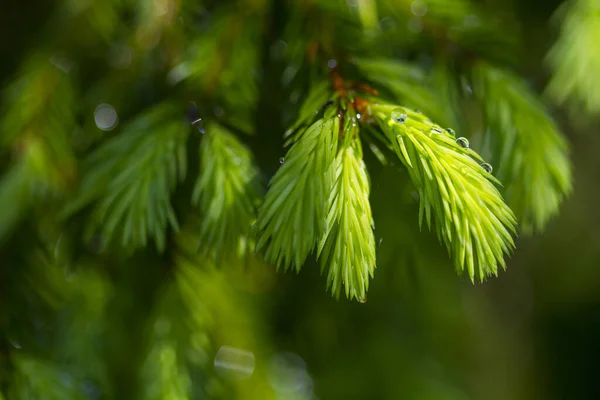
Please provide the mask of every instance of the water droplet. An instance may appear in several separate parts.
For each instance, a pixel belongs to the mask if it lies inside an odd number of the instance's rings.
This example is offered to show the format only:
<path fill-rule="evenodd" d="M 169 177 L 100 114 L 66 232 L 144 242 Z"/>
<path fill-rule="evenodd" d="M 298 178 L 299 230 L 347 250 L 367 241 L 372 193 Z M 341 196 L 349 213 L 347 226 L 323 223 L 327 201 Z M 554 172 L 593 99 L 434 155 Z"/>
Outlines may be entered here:
<path fill-rule="evenodd" d="M 407 115 L 401 111 L 393 111 L 391 115 L 392 119 L 399 123 L 403 123 L 406 121 L 407 117 Z"/>
<path fill-rule="evenodd" d="M 447 128 L 446 130 L 448 134 L 449 134 L 454 137 L 456 136 L 456 134 L 454 130 L 450 128 Z"/>
<path fill-rule="evenodd" d="M 414 1 L 413 1 L 410 7 L 411 11 L 415 16 L 422 17 L 427 13 L 428 7 L 426 3 L 420 0 L 416 0 Z"/>
<path fill-rule="evenodd" d="M 379 242 L 378 243 L 378 244 L 380 247 L 383 241 L 383 238 L 380 238 Z"/>
<path fill-rule="evenodd" d="M 283 158 L 282 156 L 279 160 L 280 165 L 281 164 L 284 164 L 285 160 L 284 156 Z"/>
<path fill-rule="evenodd" d="M 329 59 L 327 63 L 328 67 L 332 69 L 336 67 L 337 65 L 337 61 L 334 59 Z"/>
<path fill-rule="evenodd" d="M 359 301 L 359 302 L 364 304 L 365 302 L 366 304 L 367 298 L 366 296 L 364 297 L 360 300 Z"/>
<path fill-rule="evenodd" d="M 306 370 L 306 365 L 303 359 L 292 353 L 284 352 L 276 355 L 271 360 L 267 376 L 269 384 L 276 392 L 282 395 L 280 398 L 289 398 L 291 394 L 302 394 L 310 391 L 312 384 L 312 380 Z M 302 396 L 299 398 L 312 398 L 306 397 Z M 290 397 L 298 398 L 295 395 Z"/>
<path fill-rule="evenodd" d="M 117 126 L 118 122 L 118 116 L 115 109 L 111 105 L 107 104 L 101 104 L 96 107 L 94 114 L 94 119 L 97 127 L 102 130 L 109 131 L 113 129 Z"/>
<path fill-rule="evenodd" d="M 442 132 L 441 128 L 435 127 L 431 129 L 431 133 L 437 134 L 441 134 Z"/>
<path fill-rule="evenodd" d="M 460 146 L 464 148 L 469 148 L 469 143 L 468 139 L 467 139 L 463 137 L 460 137 L 456 139 L 456 143 Z"/>
<path fill-rule="evenodd" d="M 240 349 L 227 346 L 222 346 L 217 353 L 214 360 L 214 365 L 215 369 L 220 376 L 234 380 L 240 380 L 249 377 L 253 373 L 255 366 L 255 358 L 253 353 L 251 352 Z"/>
<path fill-rule="evenodd" d="M 362 114 L 358 113 L 357 112 L 356 117 L 359 121 L 361 119 L 361 115 Z"/>
<path fill-rule="evenodd" d="M 486 163 L 485 162 L 480 164 L 481 166 L 486 172 L 491 173 L 492 173 L 493 169 L 494 168 L 490 165 L 492 164 Z"/>
<path fill-rule="evenodd" d="M 200 133 L 204 134 L 205 132 L 205 131 L 202 118 L 197 118 L 199 119 L 194 120 L 191 124 L 197 128 Z"/>
<path fill-rule="evenodd" d="M 422 114 L 422 111 L 418 109 L 414 111 L 418 114 Z"/>

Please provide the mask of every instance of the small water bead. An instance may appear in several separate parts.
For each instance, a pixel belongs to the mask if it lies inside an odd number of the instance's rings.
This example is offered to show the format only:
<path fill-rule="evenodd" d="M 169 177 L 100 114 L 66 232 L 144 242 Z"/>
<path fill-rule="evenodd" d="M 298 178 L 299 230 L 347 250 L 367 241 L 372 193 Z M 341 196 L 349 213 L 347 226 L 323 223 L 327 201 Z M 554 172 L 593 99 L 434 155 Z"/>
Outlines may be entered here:
<path fill-rule="evenodd" d="M 407 119 L 407 115 L 404 113 L 400 111 L 393 111 L 391 115 L 392 119 L 399 123 L 404 123 Z"/>
<path fill-rule="evenodd" d="M 443 131 L 439 128 L 435 127 L 431 129 L 431 133 L 437 134 L 441 134 L 442 132 Z"/>
<path fill-rule="evenodd" d="M 192 125 L 193 126 L 197 128 L 200 133 L 205 133 L 205 130 L 203 124 L 202 118 L 198 118 L 191 123 Z"/>
<path fill-rule="evenodd" d="M 116 111 L 114 107 L 109 104 L 104 103 L 97 106 L 94 112 L 94 119 L 96 126 L 100 129 L 104 131 L 108 131 L 112 130 L 117 126 L 118 122 L 118 116 Z"/>
<path fill-rule="evenodd" d="M 450 128 L 448 128 L 447 127 L 446 132 L 449 134 L 454 137 L 456 136 L 456 134 L 454 130 Z"/>
<path fill-rule="evenodd" d="M 356 119 L 360 120 L 361 118 L 361 114 L 359 113 L 356 114 Z"/>
<path fill-rule="evenodd" d="M 247 378 L 252 375 L 255 368 L 255 357 L 252 352 L 237 348 L 226 346 L 221 346 L 214 358 L 214 367 L 217 373 L 223 378 L 234 381 L 238 381 Z"/>
<path fill-rule="evenodd" d="M 468 139 L 467 139 L 463 137 L 460 137 L 456 139 L 456 143 L 462 147 L 465 148 L 469 148 L 469 143 Z"/>
<path fill-rule="evenodd" d="M 486 163 L 485 162 L 480 164 L 483 169 L 487 172 L 491 174 L 493 170 L 493 167 L 490 165 L 492 164 Z"/>
<path fill-rule="evenodd" d="M 284 156 L 283 158 L 282 156 L 279 160 L 280 165 L 281 164 L 284 164 L 285 160 Z"/>
<path fill-rule="evenodd" d="M 365 295 L 365 297 L 359 300 L 359 302 L 364 304 L 365 303 L 367 302 L 367 298 Z"/>

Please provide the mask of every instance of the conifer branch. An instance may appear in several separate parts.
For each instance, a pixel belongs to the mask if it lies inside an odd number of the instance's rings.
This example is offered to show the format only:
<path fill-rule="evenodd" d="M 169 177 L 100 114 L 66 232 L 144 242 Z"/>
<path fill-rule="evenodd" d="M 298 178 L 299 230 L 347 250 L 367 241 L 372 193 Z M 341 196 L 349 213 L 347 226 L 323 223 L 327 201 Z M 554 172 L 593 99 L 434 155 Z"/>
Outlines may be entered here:
<path fill-rule="evenodd" d="M 113 237 L 119 235 L 121 246 L 137 248 L 146 245 L 149 236 L 153 238 L 159 251 L 164 250 L 166 243 L 166 229 L 169 224 L 173 230 L 178 230 L 179 225 L 170 201 L 170 194 L 178 182 L 185 177 L 187 165 L 185 144 L 187 139 L 188 129 L 183 122 L 174 118 L 177 114 L 171 104 L 162 104 L 148 111 L 127 126 L 121 134 L 109 140 L 88 157 L 85 163 L 86 173 L 73 202 L 65 209 L 65 215 L 70 215 L 91 202 L 96 202 L 92 216 L 87 228 L 87 236 L 91 236 L 99 228 L 105 241 L 110 242 Z"/>
<path fill-rule="evenodd" d="M 452 134 L 433 123 L 424 116 L 409 109 L 388 104 L 374 103 L 370 107 L 373 116 L 385 134 L 389 144 L 406 167 L 420 195 L 419 223 L 426 219 L 429 229 L 434 218 L 438 238 L 446 245 L 458 271 L 466 270 L 471 280 L 483 280 L 487 275 L 497 274 L 497 266 L 505 267 L 504 255 L 509 253 L 515 247 L 511 234 L 516 230 L 516 220 L 512 212 L 504 202 L 494 183 L 499 183 L 482 164 L 479 156 L 469 148 L 465 138 L 456 139 Z"/>
<path fill-rule="evenodd" d="M 560 36 L 548 54 L 547 61 L 555 73 L 547 87 L 547 93 L 556 103 L 561 104 L 568 102 L 579 111 L 582 107 L 587 113 L 598 113 L 600 109 L 600 77 L 598 73 L 600 69 L 600 54 L 592 49 L 597 47 L 600 34 L 600 6 L 596 0 L 571 0 L 564 3 L 556 15 L 564 18 L 560 30 Z"/>
<path fill-rule="evenodd" d="M 494 162 L 497 166 L 498 176 L 506 186 L 504 192 L 507 200 L 520 220 L 520 227 L 526 233 L 542 230 L 550 218 L 556 214 L 563 199 L 571 190 L 571 164 L 568 157 L 569 147 L 556 125 L 544 108 L 520 79 L 509 73 L 486 63 L 480 62 L 473 69 L 475 93 L 483 106 L 493 146 L 496 151 Z"/>
<path fill-rule="evenodd" d="M 318 251 L 322 270 L 328 269 L 327 283 L 334 296 L 338 298 L 343 285 L 346 297 L 361 301 L 365 299 L 369 284 L 369 278 L 373 277 L 376 262 L 375 251 L 374 226 L 369 199 L 370 184 L 368 179 L 366 167 L 362 159 L 362 150 L 358 134 L 358 125 L 350 118 L 346 118 L 343 134 L 344 138 L 337 155 L 330 168 L 334 171 L 334 181 L 328 201 L 329 210 L 326 219 L 326 229 L 320 241 Z"/>
<path fill-rule="evenodd" d="M 265 260 L 287 269 L 293 266 L 298 272 L 308 256 L 314 249 L 324 231 L 325 225 L 325 217 L 328 211 L 327 200 L 333 184 L 331 165 L 336 155 L 340 121 L 339 117 L 329 115 L 314 122 L 294 143 L 286 155 L 281 166 L 271 181 L 263 204 L 259 212 L 256 226 L 257 232 L 257 250 L 265 249 Z"/>
<path fill-rule="evenodd" d="M 42 56 L 30 58 L 22 69 L 19 77 L 3 94 L 3 100 L 7 107 L 3 113 L 0 125 L 0 151 L 12 153 L 13 159 L 8 171 L 0 180 L 0 239 L 6 236 L 29 208 L 43 198 L 53 197 L 64 192 L 72 182 L 75 161 L 69 138 L 75 125 L 74 116 L 74 88 L 69 76 L 53 66 Z"/>
<path fill-rule="evenodd" d="M 257 226 L 258 238 L 257 249 L 265 249 L 266 260 L 288 269 L 291 264 L 298 271 L 310 253 L 315 250 L 321 262 L 321 271 L 328 270 L 327 285 L 338 298 L 344 285 L 346 297 L 362 300 L 366 298 L 366 292 L 375 267 L 375 242 L 373 232 L 373 222 L 369 200 L 369 182 L 363 159 L 357 119 L 352 103 L 341 99 L 328 102 L 323 106 L 324 117 L 315 122 L 304 132 L 300 130 L 289 139 L 293 144 L 280 169 L 274 176 L 259 214 Z M 301 113 L 300 121 L 310 120 L 315 111 Z M 320 86 L 308 98 L 319 97 Z M 286 134 L 291 135 L 298 123 Z"/>
<path fill-rule="evenodd" d="M 248 240 L 255 213 L 259 195 L 258 172 L 254 163 L 252 153 L 233 134 L 217 123 L 213 123 L 207 126 L 200 145 L 200 173 L 195 185 L 192 197 L 193 204 L 199 206 L 202 215 L 201 238 L 200 244 L 205 251 L 214 252 L 216 257 L 219 257 L 224 250 L 231 254 L 236 251 L 239 245 Z"/>

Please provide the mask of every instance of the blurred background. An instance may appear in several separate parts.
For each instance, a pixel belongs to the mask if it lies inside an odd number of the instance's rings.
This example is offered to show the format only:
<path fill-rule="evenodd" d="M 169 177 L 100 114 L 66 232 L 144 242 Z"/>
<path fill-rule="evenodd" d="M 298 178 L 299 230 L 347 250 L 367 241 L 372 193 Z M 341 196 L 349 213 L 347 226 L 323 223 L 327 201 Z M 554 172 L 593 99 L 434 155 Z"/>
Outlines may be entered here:
<path fill-rule="evenodd" d="M 3 0 L 0 4 L 0 362 L 0 399 L 488 399 L 597 399 L 600 347 L 600 215 L 597 211 L 600 137 L 597 132 L 600 90 L 600 2 L 591 0 L 560 1 L 258 0 Z M 418 228 L 418 203 L 408 176 L 401 163 L 381 165 L 372 153 L 364 152 L 372 183 L 371 202 L 376 225 L 377 266 L 366 303 L 332 298 L 313 259 L 298 273 L 282 273 L 253 254 L 212 259 L 203 252 L 203 221 L 208 218 L 206 201 L 192 200 L 197 177 L 203 175 L 202 131 L 218 124 L 251 151 L 262 192 L 285 154 L 282 135 L 294 121 L 312 83 L 334 66 L 353 79 L 377 82 L 345 65 L 352 56 L 396 58 L 424 72 L 424 81 L 410 84 L 430 88 L 435 103 L 422 106 L 408 94 L 403 104 L 433 113 L 471 140 L 472 147 L 493 161 L 493 149 L 486 148 L 486 122 L 474 100 L 467 72 L 473 59 L 481 59 L 519 75 L 532 97 L 522 97 L 545 107 L 570 145 L 574 189 L 545 227 L 520 235 L 506 271 L 480 284 L 458 275 L 435 234 Z M 518 189 L 527 197 L 532 187 L 525 181 Z M 214 185 L 215 190 L 227 184 L 227 176 Z"/>

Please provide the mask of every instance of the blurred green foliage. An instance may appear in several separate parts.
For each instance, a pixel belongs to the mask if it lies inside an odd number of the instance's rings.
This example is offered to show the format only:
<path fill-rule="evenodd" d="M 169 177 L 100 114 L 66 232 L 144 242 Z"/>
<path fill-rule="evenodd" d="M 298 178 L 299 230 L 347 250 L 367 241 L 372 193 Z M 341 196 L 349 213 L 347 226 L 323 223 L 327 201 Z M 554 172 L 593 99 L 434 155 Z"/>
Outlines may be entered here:
<path fill-rule="evenodd" d="M 0 3 L 0 297 L 0 399 L 366 399 L 591 399 L 600 397 L 596 376 L 600 329 L 600 218 L 597 209 L 600 138 L 591 131 L 598 114 L 600 52 L 594 42 L 600 22 L 600 4 L 594 0 L 549 1 L 449 0 L 55 0 Z M 452 271 L 466 267 L 471 278 L 497 273 L 496 265 L 508 266 L 498 277 L 476 285 Z M 512 208 L 520 229 L 512 258 L 502 259 L 511 246 Z M 419 215 L 433 226 L 435 233 L 420 229 Z M 483 229 L 475 233 L 459 228 L 464 221 Z M 465 182 L 456 193 L 447 193 L 453 182 Z M 493 166 L 493 176 L 478 164 L 485 160 Z"/>

